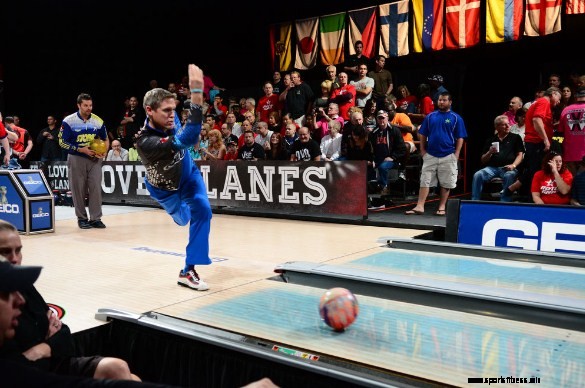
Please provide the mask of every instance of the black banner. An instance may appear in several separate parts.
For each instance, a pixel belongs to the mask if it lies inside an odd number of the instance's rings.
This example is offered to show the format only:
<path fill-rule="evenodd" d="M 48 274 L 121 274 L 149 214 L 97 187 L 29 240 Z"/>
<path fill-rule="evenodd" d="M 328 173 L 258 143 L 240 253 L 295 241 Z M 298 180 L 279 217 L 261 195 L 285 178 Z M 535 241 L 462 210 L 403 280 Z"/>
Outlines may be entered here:
<path fill-rule="evenodd" d="M 366 164 L 362 161 L 317 162 L 260 161 L 254 162 L 231 161 L 197 161 L 206 185 L 209 199 L 212 206 L 226 206 L 246 208 L 263 208 L 314 213 L 367 216 Z M 151 199 L 144 183 L 145 169 L 140 162 L 104 162 L 102 168 L 102 180 L 103 202 L 111 204 L 148 205 L 157 206 L 156 202 Z M 51 187 L 56 190 L 69 191 L 69 186 L 66 162 L 50 162 L 46 163 L 31 163 L 31 168 L 42 168 Z"/>

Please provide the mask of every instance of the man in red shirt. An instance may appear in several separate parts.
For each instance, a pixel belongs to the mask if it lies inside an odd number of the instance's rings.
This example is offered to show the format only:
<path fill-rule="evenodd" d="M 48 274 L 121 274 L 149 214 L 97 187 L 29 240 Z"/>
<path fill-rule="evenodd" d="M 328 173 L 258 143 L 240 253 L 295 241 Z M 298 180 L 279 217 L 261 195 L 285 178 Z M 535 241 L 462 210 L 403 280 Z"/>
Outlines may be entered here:
<path fill-rule="evenodd" d="M 545 92 L 544 96 L 538 99 L 531 105 L 526 114 L 525 131 L 525 145 L 526 151 L 524 161 L 524 172 L 520 180 L 522 190 L 526 195 L 530 190 L 532 179 L 536 171 L 540 170 L 543 158 L 545 154 L 551 147 L 551 142 L 553 135 L 553 123 L 552 108 L 560 103 L 561 93 L 559 89 L 555 87 L 550 87 Z"/>
<path fill-rule="evenodd" d="M 281 104 L 279 100 L 279 96 L 273 92 L 273 86 L 270 82 L 266 82 L 263 86 L 263 90 L 265 95 L 261 97 L 256 108 L 256 110 L 260 116 L 260 121 L 267 122 L 269 121 L 269 114 L 272 112 L 278 112 L 280 117 L 281 109 Z"/>
<path fill-rule="evenodd" d="M 338 104 L 339 108 L 339 115 L 343 118 L 345 122 L 349 121 L 349 109 L 355 105 L 356 94 L 356 90 L 354 86 L 348 83 L 348 73 L 342 72 L 338 75 L 340 87 L 336 89 L 332 92 L 330 97 L 329 102 L 333 102 Z"/>

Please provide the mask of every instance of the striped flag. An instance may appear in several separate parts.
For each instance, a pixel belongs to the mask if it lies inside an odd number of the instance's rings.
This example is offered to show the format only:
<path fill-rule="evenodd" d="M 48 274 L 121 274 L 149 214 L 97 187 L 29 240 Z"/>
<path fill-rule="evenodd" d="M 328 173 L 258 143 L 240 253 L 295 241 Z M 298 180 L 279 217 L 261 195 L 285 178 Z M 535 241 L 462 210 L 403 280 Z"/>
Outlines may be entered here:
<path fill-rule="evenodd" d="M 524 35 L 529 36 L 542 36 L 554 33 L 561 30 L 561 16 L 560 18 L 562 0 L 526 0 L 526 6 L 525 29 Z"/>
<path fill-rule="evenodd" d="M 585 0 L 567 0 L 566 3 L 566 14 L 581 14 L 585 13 Z"/>
<path fill-rule="evenodd" d="M 415 52 L 420 52 L 432 50 L 442 50 L 444 46 L 443 26 L 444 20 L 444 0 L 412 0 L 413 8 L 413 20 L 414 24 L 413 29 L 414 40 L 413 45 Z"/>
<path fill-rule="evenodd" d="M 349 27 L 349 51 L 350 55 L 355 54 L 355 42 L 361 40 L 363 43 L 363 49 L 362 54 L 369 58 L 373 58 L 376 41 L 377 24 L 376 21 L 376 6 L 357 10 L 348 11 Z"/>
<path fill-rule="evenodd" d="M 523 0 L 487 0 L 486 36 L 486 43 L 498 43 L 518 40 L 521 34 L 521 29 L 523 13 Z"/>
<path fill-rule="evenodd" d="M 408 0 L 403 0 L 389 4 L 384 4 L 379 6 L 380 39 L 379 54 L 388 57 L 396 57 L 409 54 L 408 29 L 409 24 L 408 22 L 409 4 Z"/>
<path fill-rule="evenodd" d="M 463 48 L 475 46 L 479 43 L 480 5 L 480 0 L 446 0 L 446 24 L 445 47 L 449 49 Z"/>
<path fill-rule="evenodd" d="M 321 48 L 320 54 L 321 58 L 321 63 L 325 65 L 335 65 L 344 62 L 344 51 L 345 29 L 345 12 L 336 14 L 324 16 L 320 17 L 319 27 Z"/>
<path fill-rule="evenodd" d="M 271 25 L 269 30 L 270 34 L 270 43 L 272 66 L 272 70 L 287 71 L 291 69 L 292 61 L 292 23 L 290 22 Z"/>
<path fill-rule="evenodd" d="M 297 42 L 295 63 L 294 68 L 301 70 L 305 70 L 310 69 L 316 66 L 318 49 L 318 44 L 317 40 L 318 32 L 318 17 L 314 17 L 295 22 Z"/>

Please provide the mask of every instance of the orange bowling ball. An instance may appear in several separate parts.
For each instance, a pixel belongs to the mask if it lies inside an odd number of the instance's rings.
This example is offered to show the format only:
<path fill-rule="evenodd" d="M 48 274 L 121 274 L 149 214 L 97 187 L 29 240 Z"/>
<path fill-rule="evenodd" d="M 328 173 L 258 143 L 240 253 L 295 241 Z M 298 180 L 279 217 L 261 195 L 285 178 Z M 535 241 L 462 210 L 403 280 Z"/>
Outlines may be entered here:
<path fill-rule="evenodd" d="M 96 137 L 90 144 L 89 148 L 99 155 L 105 155 L 107 151 L 106 145 L 105 141 L 101 139 Z"/>
<path fill-rule="evenodd" d="M 355 321 L 359 312 L 359 308 L 357 300 L 352 292 L 344 288 L 332 288 L 324 293 L 320 300 L 319 309 L 320 315 L 325 323 L 336 331 L 343 331 Z"/>

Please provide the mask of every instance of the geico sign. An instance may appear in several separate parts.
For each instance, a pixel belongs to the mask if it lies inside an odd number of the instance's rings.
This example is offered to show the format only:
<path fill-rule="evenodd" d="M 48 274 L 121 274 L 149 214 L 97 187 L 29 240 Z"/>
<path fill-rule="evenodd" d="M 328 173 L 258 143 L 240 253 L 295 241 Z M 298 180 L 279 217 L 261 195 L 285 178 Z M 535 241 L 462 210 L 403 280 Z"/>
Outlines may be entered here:
<path fill-rule="evenodd" d="M 550 222 L 542 222 L 539 231 L 539 226 L 531 221 L 507 219 L 491 219 L 484 225 L 482 233 L 482 246 L 495 246 L 497 232 L 505 230 L 523 232 L 524 237 L 508 237 L 505 246 L 510 247 L 514 247 L 532 250 L 539 250 L 538 246 L 540 241 L 540 251 L 554 252 L 558 250 L 585 252 L 585 241 L 579 241 L 567 239 L 559 239 L 557 235 L 585 236 L 585 224 L 579 224 L 558 223 Z"/>
<path fill-rule="evenodd" d="M 0 207 L 0 213 L 8 213 L 15 214 L 20 213 L 19 206 L 20 205 L 14 204 L 1 204 Z"/>

